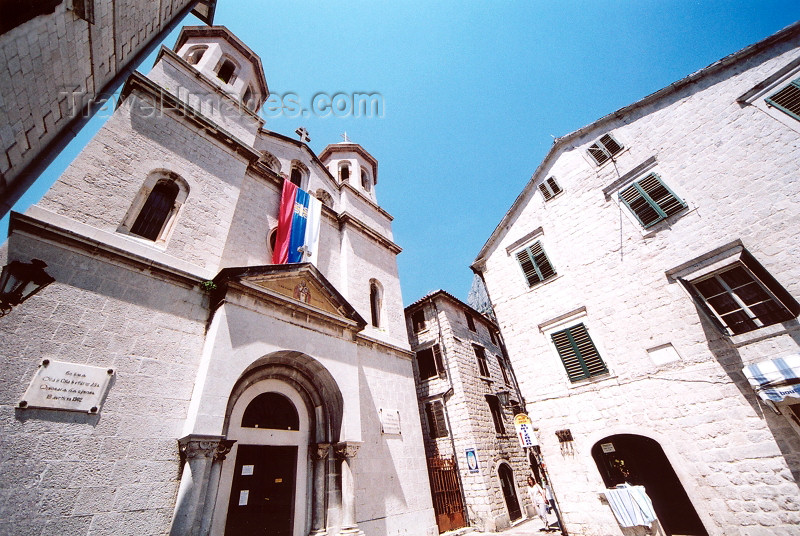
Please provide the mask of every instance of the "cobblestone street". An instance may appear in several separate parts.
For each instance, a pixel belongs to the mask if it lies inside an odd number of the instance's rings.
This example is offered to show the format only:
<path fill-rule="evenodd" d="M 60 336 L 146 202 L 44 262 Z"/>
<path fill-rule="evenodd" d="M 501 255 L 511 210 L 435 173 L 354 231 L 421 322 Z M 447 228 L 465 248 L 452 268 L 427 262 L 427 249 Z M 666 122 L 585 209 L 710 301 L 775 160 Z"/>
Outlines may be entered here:
<path fill-rule="evenodd" d="M 549 532 L 545 531 L 543 523 L 537 518 L 531 518 L 515 525 L 511 528 L 500 532 L 482 532 L 470 527 L 444 533 L 440 536 L 485 536 L 502 534 L 504 536 L 536 536 L 548 534 L 553 535 L 560 535 L 560 531 L 551 529 Z"/>

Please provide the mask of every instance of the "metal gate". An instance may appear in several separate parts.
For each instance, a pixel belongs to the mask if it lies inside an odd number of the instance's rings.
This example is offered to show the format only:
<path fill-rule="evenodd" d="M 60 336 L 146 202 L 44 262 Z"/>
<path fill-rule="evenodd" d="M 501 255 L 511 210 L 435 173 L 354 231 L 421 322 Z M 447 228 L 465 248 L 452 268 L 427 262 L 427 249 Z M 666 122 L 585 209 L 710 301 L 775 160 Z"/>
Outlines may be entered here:
<path fill-rule="evenodd" d="M 427 459 L 433 501 L 438 527 L 440 533 L 460 528 L 465 526 L 463 502 L 458 480 L 457 470 L 453 458 L 432 457 Z"/>

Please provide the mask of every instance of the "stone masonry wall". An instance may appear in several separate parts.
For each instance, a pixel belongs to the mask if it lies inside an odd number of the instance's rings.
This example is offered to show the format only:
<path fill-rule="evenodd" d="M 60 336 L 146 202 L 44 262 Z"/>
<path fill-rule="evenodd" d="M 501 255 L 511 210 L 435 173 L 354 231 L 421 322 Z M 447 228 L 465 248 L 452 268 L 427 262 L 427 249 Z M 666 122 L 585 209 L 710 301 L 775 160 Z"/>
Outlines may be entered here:
<path fill-rule="evenodd" d="M 770 331 L 732 338 L 723 335 L 701 312 L 681 285 L 667 278 L 665 272 L 737 238 L 789 293 L 800 298 L 800 238 L 797 233 L 799 132 L 765 110 L 736 102 L 738 97 L 800 55 L 796 39 L 694 83 L 647 106 L 613 120 L 552 155 L 505 231 L 491 247 L 483 274 L 533 421 L 539 426 L 542 447 L 570 531 L 591 535 L 620 534 L 609 508 L 598 499 L 604 485 L 589 451 L 595 443 L 615 433 L 633 433 L 653 438 L 661 444 L 707 530 L 713 535 L 795 535 L 800 521 L 800 439 L 786 419 L 761 405 L 740 370 L 747 364 L 797 352 L 800 338 L 796 319 Z M 653 169 L 673 191 L 689 205 L 689 209 L 645 231 L 617 202 L 615 192 L 606 198 L 602 190 L 652 156 L 657 157 Z M 559 356 L 541 325 L 585 306 L 584 322 L 610 372 L 593 380 L 569 383 Z M 540 240 L 558 276 L 529 289 L 509 246 L 541 226 Z M 609 131 L 625 148 L 614 161 L 597 167 L 586 153 L 587 146 Z M 646 351 L 671 343 L 680 359 L 658 366 Z M 546 203 L 537 190 L 538 181 L 554 176 L 564 192 Z M 563 455 L 554 431 L 569 428 L 576 441 Z"/>

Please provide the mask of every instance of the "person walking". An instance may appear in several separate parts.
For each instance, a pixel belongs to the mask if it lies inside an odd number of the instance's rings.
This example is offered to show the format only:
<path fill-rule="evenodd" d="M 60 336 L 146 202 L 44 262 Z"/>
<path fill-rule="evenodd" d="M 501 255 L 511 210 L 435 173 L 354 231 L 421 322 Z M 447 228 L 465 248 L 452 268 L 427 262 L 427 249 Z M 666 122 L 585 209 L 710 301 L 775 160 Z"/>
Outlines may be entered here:
<path fill-rule="evenodd" d="M 536 482 L 532 476 L 529 476 L 527 488 L 530 499 L 537 514 L 544 524 L 545 530 L 550 531 L 547 517 L 548 507 L 548 499 L 545 491 L 537 481 Z"/>

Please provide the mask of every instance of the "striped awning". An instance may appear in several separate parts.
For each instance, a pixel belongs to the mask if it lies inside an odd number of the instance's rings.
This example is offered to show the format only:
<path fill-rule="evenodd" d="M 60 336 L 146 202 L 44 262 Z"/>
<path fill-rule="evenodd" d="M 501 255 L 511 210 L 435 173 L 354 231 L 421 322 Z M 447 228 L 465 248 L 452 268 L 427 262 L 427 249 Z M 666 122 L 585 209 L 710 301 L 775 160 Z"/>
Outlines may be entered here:
<path fill-rule="evenodd" d="M 744 367 L 743 371 L 749 382 L 759 396 L 764 400 L 769 400 L 773 402 L 781 402 L 787 397 L 800 398 L 800 354 L 797 354 L 752 364 Z"/>

